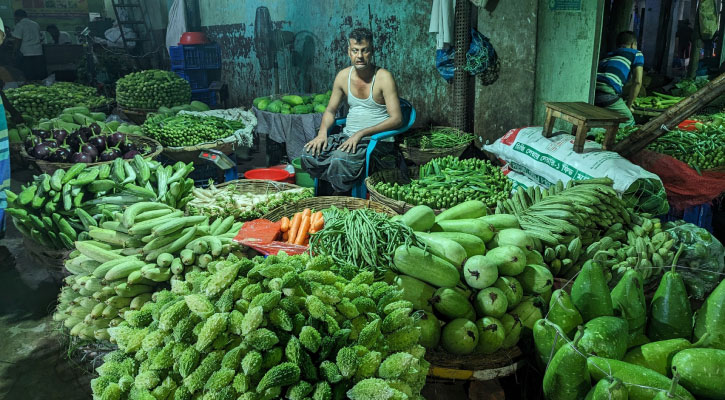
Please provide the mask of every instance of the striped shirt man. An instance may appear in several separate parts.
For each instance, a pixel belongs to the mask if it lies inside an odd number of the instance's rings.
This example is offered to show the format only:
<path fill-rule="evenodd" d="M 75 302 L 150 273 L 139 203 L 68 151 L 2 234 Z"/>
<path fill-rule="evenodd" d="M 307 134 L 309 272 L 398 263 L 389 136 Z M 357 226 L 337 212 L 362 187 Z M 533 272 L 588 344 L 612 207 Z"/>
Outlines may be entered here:
<path fill-rule="evenodd" d="M 629 78 L 631 70 L 636 67 L 644 65 L 644 58 L 641 52 L 636 49 L 622 47 L 608 54 L 605 58 L 601 60 L 598 66 L 597 83 L 603 83 L 611 86 L 617 94 L 622 94 L 622 88 Z"/>

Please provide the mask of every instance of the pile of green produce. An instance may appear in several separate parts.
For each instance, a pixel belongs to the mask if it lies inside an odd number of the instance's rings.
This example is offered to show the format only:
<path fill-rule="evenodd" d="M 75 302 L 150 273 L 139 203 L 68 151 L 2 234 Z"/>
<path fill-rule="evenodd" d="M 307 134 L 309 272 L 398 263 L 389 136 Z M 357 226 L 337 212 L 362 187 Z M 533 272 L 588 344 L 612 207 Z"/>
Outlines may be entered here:
<path fill-rule="evenodd" d="M 260 110 L 274 113 L 289 114 L 298 114 L 321 113 L 325 111 L 331 95 L 331 90 L 324 94 L 313 94 L 308 96 L 290 95 L 285 95 L 278 99 L 270 97 L 258 97 L 253 100 L 253 105 Z"/>
<path fill-rule="evenodd" d="M 656 92 L 653 92 L 654 96 L 637 97 L 634 101 L 634 106 L 639 108 L 646 109 L 652 109 L 663 110 L 668 108 L 684 99 L 683 97 L 668 95 Z"/>
<path fill-rule="evenodd" d="M 449 208 L 468 200 L 481 200 L 489 207 L 495 206 L 498 202 L 508 198 L 512 187 L 511 181 L 502 173 L 500 168 L 493 166 L 488 160 L 474 159 L 460 160 L 456 157 L 446 155 L 446 157 L 434 159 L 420 167 L 419 178 L 403 185 L 397 183 L 379 182 L 375 185 L 375 189 L 384 196 L 413 205 L 426 205 L 435 209 Z"/>
<path fill-rule="evenodd" d="M 674 267 L 664 274 L 651 301 L 645 299 L 642 276 L 637 270 L 629 270 L 611 291 L 606 283 L 603 267 L 596 262 L 588 261 L 574 281 L 570 293 L 557 289 L 551 296 L 548 315 L 534 323 L 533 336 L 539 361 L 546 369 L 543 381 L 544 396 L 548 399 L 601 398 L 634 399 L 692 399 L 696 398 L 725 399 L 725 370 L 717 367 L 725 361 L 725 308 L 725 281 L 721 282 L 694 316 L 683 280 Z"/>
<path fill-rule="evenodd" d="M 699 76 L 693 79 L 684 79 L 676 84 L 674 89 L 672 90 L 672 94 L 676 96 L 680 96 L 685 97 L 689 96 L 693 94 L 702 88 L 709 83 L 708 77 L 703 76 Z"/>
<path fill-rule="evenodd" d="M 455 147 L 469 144 L 473 139 L 473 135 L 469 133 L 465 133 L 455 128 L 441 127 L 435 127 L 428 130 L 422 130 L 410 135 L 406 135 L 403 140 L 403 145 L 412 147 L 416 147 L 422 150 L 431 149 L 442 149 Z"/>
<path fill-rule="evenodd" d="M 375 272 L 378 278 L 382 278 L 391 266 L 393 253 L 399 245 L 416 245 L 416 240 L 411 229 L 404 225 L 396 223 L 387 216 L 366 208 L 353 210 L 341 209 L 333 207 L 323 211 L 325 226 L 320 232 L 313 234 L 310 240 L 310 248 L 313 254 L 325 256 L 329 256 L 339 264 L 358 269 L 371 271 Z"/>
<path fill-rule="evenodd" d="M 314 192 L 312 188 L 300 188 L 277 192 L 273 191 L 263 194 L 254 194 L 247 192 L 241 192 L 236 185 L 227 185 L 218 189 L 211 180 L 207 188 L 194 188 L 192 192 L 193 197 L 187 204 L 187 212 L 192 215 L 204 215 L 212 217 L 218 217 L 233 216 L 236 220 L 245 221 L 258 218 L 268 213 L 275 208 L 287 204 L 293 204 L 302 199 L 314 197 Z"/>
<path fill-rule="evenodd" d="M 648 145 L 648 149 L 659 153 L 665 154 L 684 162 L 697 171 L 725 166 L 725 126 L 721 117 L 716 117 L 707 123 L 696 124 L 697 130 L 689 131 L 674 129 L 661 136 Z M 616 140 L 619 141 L 627 137 L 637 130 L 637 126 L 628 128 L 621 128 L 616 135 Z M 601 143 L 604 138 L 604 133 L 597 133 L 596 140 Z"/>
<path fill-rule="evenodd" d="M 67 170 L 58 169 L 52 175 L 44 174 L 35 177 L 31 183 L 22 186 L 18 194 L 6 189 L 8 204 L 7 213 L 11 215 L 15 225 L 25 236 L 50 249 L 74 249 L 74 240 L 88 240 L 90 229 L 112 222 L 114 211 L 119 211 L 125 206 L 146 201 L 157 201 L 161 207 L 183 207 L 189 199 L 188 196 L 193 187 L 193 180 L 185 177 L 193 170 L 193 165 L 180 163 L 165 167 L 154 161 L 147 161 L 137 154 L 131 162 L 118 158 L 111 164 L 89 167 L 84 163 L 77 163 Z"/>
<path fill-rule="evenodd" d="M 394 270 L 398 272 L 395 282 L 402 290 L 404 299 L 410 301 L 415 309 L 425 311 L 425 316 L 417 323 L 421 328 L 421 344 L 430 350 L 440 345 L 446 352 L 457 355 L 476 353 L 489 354 L 515 346 L 519 341 L 523 328 L 531 329 L 534 322 L 545 315 L 542 297 L 550 295 L 554 277 L 535 249 L 535 241 L 521 230 L 516 217 L 512 215 L 488 215 L 484 202 L 474 200 L 457 205 L 436 216 L 431 208 L 424 206 L 414 207 L 401 217 L 400 222 L 412 228 L 419 242 L 418 246 L 401 245 L 394 252 Z"/>
<path fill-rule="evenodd" d="M 202 102 L 198 101 L 192 101 L 191 103 L 182 105 L 178 105 L 170 108 L 168 107 L 162 106 L 158 108 L 157 113 L 166 116 L 172 116 L 176 114 L 181 111 L 194 111 L 198 112 L 209 111 L 210 109 L 208 105 Z"/>
<path fill-rule="evenodd" d="M 26 123 L 32 125 L 34 121 L 53 118 L 59 115 L 63 109 L 78 106 L 93 108 L 107 106 L 112 100 L 98 94 L 95 88 L 74 83 L 66 82 L 58 82 L 50 86 L 45 86 L 32 84 L 5 91 L 7 98 L 11 103 L 23 116 Z"/>
<path fill-rule="evenodd" d="M 719 283 L 725 271 L 725 249 L 718 239 L 706 230 L 693 224 L 682 221 L 665 223 L 663 229 L 676 240 L 678 244 L 684 245 L 682 254 L 679 259 L 678 271 L 682 276 L 690 296 L 701 301 Z"/>
<path fill-rule="evenodd" d="M 172 286 L 185 285 L 183 278 L 186 271 L 205 269 L 211 261 L 227 255 L 237 247 L 232 240 L 241 227 L 241 223 L 234 223 L 232 217 L 215 219 L 210 225 L 209 218 L 196 216 L 184 217 L 182 212 L 160 203 L 140 202 L 130 206 L 123 212 L 116 212 L 110 220 L 103 222 L 97 227 L 90 227 L 87 240 L 78 240 L 64 267 L 72 274 L 67 277 L 58 299 L 58 306 L 53 318 L 69 330 L 71 336 L 84 340 L 110 340 L 107 328 L 117 326 L 122 322 L 142 318 L 142 307 L 152 299 L 152 294 L 171 282 Z"/>
<path fill-rule="evenodd" d="M 241 260 L 232 255 L 225 260 L 211 263 L 204 269 L 193 267 L 184 280 L 167 291 L 156 292 L 154 301 L 145 303 L 139 310 L 127 312 L 125 322 L 108 330 L 119 350 L 106 356 L 104 364 L 97 369 L 99 376 L 90 383 L 95 397 L 121 399 L 285 399 L 340 399 L 365 400 L 420 399 L 429 364 L 424 360 L 425 349 L 418 345 L 420 333 L 410 302 L 402 300 L 400 291 L 384 282 L 375 282 L 371 271 L 344 277 L 336 272 L 330 258 L 283 255 Z"/>
<path fill-rule="evenodd" d="M 212 116 L 199 116 L 182 114 L 170 116 L 166 116 L 161 114 L 156 114 L 148 117 L 142 126 L 142 130 L 145 135 L 155 139 L 165 146 L 175 147 L 192 146 L 200 144 L 230 137 L 237 131 L 245 127 L 244 123 L 238 121 L 234 121 Z"/>
<path fill-rule="evenodd" d="M 119 105 L 126 108 L 147 109 L 157 109 L 162 106 L 171 107 L 190 103 L 191 90 L 188 82 L 171 71 L 153 70 L 146 70 L 131 73 L 118 80 L 116 88 L 116 99 Z"/>

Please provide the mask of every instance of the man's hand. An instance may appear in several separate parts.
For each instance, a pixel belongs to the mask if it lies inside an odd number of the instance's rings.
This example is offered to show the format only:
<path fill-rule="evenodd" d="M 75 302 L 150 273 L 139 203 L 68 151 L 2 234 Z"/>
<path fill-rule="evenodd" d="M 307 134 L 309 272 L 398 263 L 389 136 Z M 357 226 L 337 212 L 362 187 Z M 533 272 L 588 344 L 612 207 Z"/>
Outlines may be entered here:
<path fill-rule="evenodd" d="M 361 138 L 361 136 L 357 134 L 354 134 L 344 142 L 338 147 L 338 150 L 349 153 L 354 153 L 359 142 Z"/>
<path fill-rule="evenodd" d="M 318 134 L 314 139 L 307 143 L 304 147 L 305 151 L 312 153 L 316 158 L 326 146 L 327 142 L 327 135 Z"/>

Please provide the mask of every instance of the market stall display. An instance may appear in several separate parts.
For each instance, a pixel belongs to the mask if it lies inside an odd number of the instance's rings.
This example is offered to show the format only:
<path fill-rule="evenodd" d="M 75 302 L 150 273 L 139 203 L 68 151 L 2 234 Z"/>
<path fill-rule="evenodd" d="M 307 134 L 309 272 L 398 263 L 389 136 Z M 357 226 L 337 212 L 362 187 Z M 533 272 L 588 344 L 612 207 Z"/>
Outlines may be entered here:
<path fill-rule="evenodd" d="M 419 167 L 419 172 L 416 179 L 406 181 L 398 171 L 382 171 L 374 174 L 367 178 L 365 182 L 373 200 L 389 205 L 397 211 L 404 212 L 416 205 L 426 205 L 437 210 L 449 208 L 468 200 L 482 200 L 487 206 L 492 207 L 500 200 L 505 199 L 509 196 L 512 184 L 502 173 L 500 169 L 492 165 L 490 161 L 477 159 L 460 160 L 456 157 L 447 156 L 435 159 Z"/>
<path fill-rule="evenodd" d="M 473 135 L 454 128 L 441 126 L 434 126 L 429 129 L 421 130 L 409 135 L 403 136 L 403 141 L 400 145 L 400 149 L 404 157 L 417 165 L 425 164 L 435 158 L 439 158 L 447 156 L 459 157 L 470 144 L 473 140 Z"/>
<path fill-rule="evenodd" d="M 251 220 L 262 216 L 283 205 L 293 205 L 299 201 L 314 196 L 311 188 L 303 188 L 283 182 L 246 179 L 222 183 L 218 185 L 212 183 L 206 188 L 194 188 L 192 192 L 193 198 L 187 203 L 186 210 L 190 215 L 204 215 L 212 217 L 222 217 L 231 216 L 240 221 Z"/>
<path fill-rule="evenodd" d="M 154 112 L 160 107 L 172 107 L 191 103 L 191 90 L 188 82 L 170 71 L 154 70 L 147 70 L 131 73 L 118 80 L 116 88 L 116 100 L 123 114 L 132 121 L 142 125 L 148 113 Z"/>
<path fill-rule="evenodd" d="M 25 85 L 15 89 L 9 89 L 4 92 L 8 99 L 23 116 L 27 123 L 31 124 L 44 118 L 48 119 L 56 117 L 66 108 L 79 106 L 91 109 L 104 109 L 114 100 L 98 95 L 96 88 L 69 82 L 58 82 L 49 86 L 45 86 L 33 84 Z"/>
<path fill-rule="evenodd" d="M 289 95 L 258 97 L 253 100 L 253 106 L 259 110 L 273 113 L 290 114 L 300 114 L 321 113 L 325 111 L 331 95 L 331 90 L 323 94 L 312 94 L 303 96 L 297 95 Z"/>

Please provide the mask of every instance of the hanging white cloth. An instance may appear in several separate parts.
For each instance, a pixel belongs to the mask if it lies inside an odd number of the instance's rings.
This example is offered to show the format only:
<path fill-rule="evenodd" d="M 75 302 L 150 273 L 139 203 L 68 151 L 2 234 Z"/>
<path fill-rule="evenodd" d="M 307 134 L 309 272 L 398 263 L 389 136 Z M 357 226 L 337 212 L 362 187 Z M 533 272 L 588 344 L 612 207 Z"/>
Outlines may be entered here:
<path fill-rule="evenodd" d="M 166 36 L 166 43 L 167 49 L 172 46 L 177 46 L 183 33 L 187 31 L 187 24 L 185 10 L 185 4 L 184 0 L 174 0 L 169 12 L 168 20 L 168 24 Z"/>
<path fill-rule="evenodd" d="M 455 4 L 455 0 L 433 0 L 433 4 L 431 14 L 431 18 L 429 30 L 430 33 L 436 33 L 436 49 L 443 49 L 453 44 L 454 40 L 454 26 Z"/>

